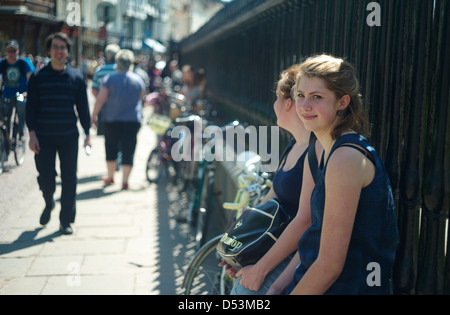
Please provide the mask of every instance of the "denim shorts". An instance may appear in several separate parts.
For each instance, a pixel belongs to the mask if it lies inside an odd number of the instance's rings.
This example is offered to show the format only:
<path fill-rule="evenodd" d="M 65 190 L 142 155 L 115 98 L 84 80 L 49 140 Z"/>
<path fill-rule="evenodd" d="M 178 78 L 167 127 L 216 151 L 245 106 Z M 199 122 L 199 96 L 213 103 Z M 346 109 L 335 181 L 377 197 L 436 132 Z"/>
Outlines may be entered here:
<path fill-rule="evenodd" d="M 232 290 L 230 294 L 233 295 L 265 295 L 265 294 L 271 286 L 277 279 L 288 265 L 292 258 L 292 255 L 285 259 L 267 275 L 259 291 L 253 291 L 244 287 L 240 282 L 241 277 L 235 279 Z"/>

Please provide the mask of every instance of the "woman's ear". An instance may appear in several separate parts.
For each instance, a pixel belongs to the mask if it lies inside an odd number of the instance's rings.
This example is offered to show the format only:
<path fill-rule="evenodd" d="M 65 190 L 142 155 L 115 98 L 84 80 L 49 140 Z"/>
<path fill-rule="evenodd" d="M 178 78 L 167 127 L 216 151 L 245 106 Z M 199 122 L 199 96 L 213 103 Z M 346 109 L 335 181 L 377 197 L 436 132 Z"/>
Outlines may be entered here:
<path fill-rule="evenodd" d="M 349 104 L 351 100 L 350 96 L 347 94 L 348 95 L 344 95 L 339 101 L 338 110 L 345 110 Z"/>
<path fill-rule="evenodd" d="M 286 105 L 286 111 L 288 111 L 292 109 L 293 107 L 295 110 L 295 104 L 293 100 L 291 99 L 293 98 L 288 98 L 285 107 Z"/>

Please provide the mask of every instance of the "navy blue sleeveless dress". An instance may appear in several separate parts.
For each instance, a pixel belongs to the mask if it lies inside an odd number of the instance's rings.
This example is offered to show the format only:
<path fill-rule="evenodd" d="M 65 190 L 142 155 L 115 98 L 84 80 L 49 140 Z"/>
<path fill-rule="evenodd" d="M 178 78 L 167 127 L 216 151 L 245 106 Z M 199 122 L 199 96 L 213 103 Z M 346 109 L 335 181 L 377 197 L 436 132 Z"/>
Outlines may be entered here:
<path fill-rule="evenodd" d="M 301 190 L 302 181 L 303 175 L 303 167 L 306 154 L 308 150 L 305 150 L 297 161 L 294 167 L 286 171 L 283 169 L 286 162 L 286 158 L 283 163 L 277 172 L 274 176 L 273 181 L 273 188 L 277 196 L 278 201 L 282 204 L 283 208 L 287 211 L 292 218 L 296 216 L 298 210 L 299 204 L 299 198 Z"/>
<path fill-rule="evenodd" d="M 312 224 L 299 240 L 298 248 L 301 261 L 294 274 L 294 281 L 288 293 L 301 279 L 309 268 L 318 257 L 324 212 L 325 198 L 325 174 L 329 158 L 338 147 L 348 144 L 355 144 L 367 150 L 376 168 L 374 179 L 368 186 L 362 189 L 346 260 L 342 272 L 336 281 L 325 294 L 392 294 L 392 269 L 398 243 L 398 231 L 396 222 L 394 201 L 388 175 L 380 158 L 373 148 L 364 137 L 358 134 L 347 134 L 340 137 L 333 146 L 324 166 L 323 155 L 318 171 L 316 185 L 311 196 L 311 214 Z"/>

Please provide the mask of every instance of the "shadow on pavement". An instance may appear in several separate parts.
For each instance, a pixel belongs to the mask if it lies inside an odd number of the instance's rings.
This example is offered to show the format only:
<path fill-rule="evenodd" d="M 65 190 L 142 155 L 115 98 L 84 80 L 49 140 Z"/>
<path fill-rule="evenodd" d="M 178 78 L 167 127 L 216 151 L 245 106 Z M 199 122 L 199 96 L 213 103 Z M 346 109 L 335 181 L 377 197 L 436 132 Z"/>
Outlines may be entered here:
<path fill-rule="evenodd" d="M 0 244 L 0 255 L 3 255 L 17 251 L 35 246 L 48 242 L 52 242 L 54 238 L 61 236 L 63 235 L 60 231 L 56 231 L 51 234 L 38 239 L 34 239 L 37 235 L 44 227 L 39 227 L 34 230 L 30 231 L 25 231 L 13 242 L 9 244 Z"/>
<path fill-rule="evenodd" d="M 97 198 L 105 197 L 115 193 L 117 193 L 117 191 L 106 191 L 102 188 L 97 188 L 99 189 L 95 189 L 77 193 L 76 200 L 96 199 Z"/>
<path fill-rule="evenodd" d="M 162 295 L 177 295 L 182 293 L 181 287 L 184 276 L 184 272 L 195 252 L 195 244 L 192 230 L 188 223 L 181 223 L 177 222 L 177 217 L 187 215 L 187 199 L 184 193 L 179 191 L 177 187 L 171 183 L 168 179 L 164 179 L 158 184 L 157 191 L 158 220 L 159 252 L 159 277 L 156 279 L 159 284 L 156 288 Z"/>

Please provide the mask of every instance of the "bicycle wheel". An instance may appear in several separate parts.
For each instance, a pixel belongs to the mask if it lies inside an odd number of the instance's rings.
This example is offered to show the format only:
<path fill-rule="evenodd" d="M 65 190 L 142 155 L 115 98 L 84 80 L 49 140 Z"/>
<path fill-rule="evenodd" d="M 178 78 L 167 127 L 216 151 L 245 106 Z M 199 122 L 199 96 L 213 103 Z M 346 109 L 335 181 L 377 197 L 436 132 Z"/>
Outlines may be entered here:
<path fill-rule="evenodd" d="M 182 180 L 184 185 L 183 190 L 186 194 L 188 203 L 188 208 L 187 221 L 192 227 L 196 227 L 197 225 L 198 214 L 200 209 L 200 196 L 202 189 L 202 181 L 204 170 L 204 163 L 200 164 L 194 161 L 189 162 L 183 162 L 180 166 L 180 170 L 181 176 L 186 176 L 187 173 L 189 175 Z"/>
<path fill-rule="evenodd" d="M 205 244 L 196 254 L 186 271 L 183 283 L 184 293 L 187 295 L 226 295 L 231 291 L 233 280 L 225 274 L 223 267 L 218 266 L 222 260 L 216 251 L 216 247 L 223 235 L 218 235 Z"/>
<path fill-rule="evenodd" d="M 7 159 L 7 154 L 8 156 L 6 142 L 7 140 L 3 131 L 4 130 L 0 130 L 0 174 L 3 172 L 5 163 Z"/>
<path fill-rule="evenodd" d="M 146 166 L 146 176 L 147 180 L 151 183 L 157 183 L 161 177 L 162 173 L 163 163 L 161 155 L 161 150 L 158 148 L 152 150 L 148 158 Z"/>
<path fill-rule="evenodd" d="M 14 136 L 14 148 L 13 148 L 15 160 L 17 166 L 21 166 L 24 163 L 26 150 L 26 138 L 25 133 L 20 140 L 20 136 L 18 130 L 18 118 L 16 113 L 16 116 L 14 124 L 14 129 L 15 129 L 13 134 Z"/>
<path fill-rule="evenodd" d="M 176 183 L 179 173 L 176 162 L 175 162 L 172 160 L 165 162 L 166 169 L 165 170 L 174 185 L 176 185 Z"/>
<path fill-rule="evenodd" d="M 194 161 L 186 161 L 182 160 L 182 161 L 177 162 L 178 176 L 178 182 L 179 190 L 182 191 L 186 191 L 196 186 L 196 180 L 195 176 L 198 163 Z"/>
<path fill-rule="evenodd" d="M 195 238 L 196 242 L 196 248 L 198 249 L 203 246 L 207 237 L 207 231 L 209 215 L 212 210 L 213 193 L 214 185 L 214 167 L 210 164 L 206 164 L 203 168 L 201 176 L 201 185 L 199 188 L 199 207 L 197 215 L 196 236 Z"/>

